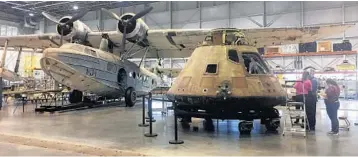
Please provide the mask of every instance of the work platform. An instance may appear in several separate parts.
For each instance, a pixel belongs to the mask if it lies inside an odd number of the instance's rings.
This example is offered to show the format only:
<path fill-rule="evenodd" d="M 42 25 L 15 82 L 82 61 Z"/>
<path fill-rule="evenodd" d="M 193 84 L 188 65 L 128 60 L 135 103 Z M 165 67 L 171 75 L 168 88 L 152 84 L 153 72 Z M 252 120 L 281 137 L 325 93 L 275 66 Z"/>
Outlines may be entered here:
<path fill-rule="evenodd" d="M 218 125 L 214 120 L 215 132 L 208 132 L 204 130 L 202 124 L 197 132 L 190 130 L 183 130 L 179 124 L 179 139 L 184 140 L 185 143 L 181 145 L 171 145 L 167 142 L 174 138 L 174 133 L 173 111 L 170 109 L 167 115 L 162 115 L 160 111 L 152 113 L 156 121 L 153 125 L 153 132 L 159 135 L 156 137 L 145 137 L 144 134 L 148 132 L 148 127 L 137 127 L 142 120 L 142 106 L 140 101 L 134 108 L 116 107 L 97 108 L 63 113 L 47 114 L 35 114 L 33 106 L 27 105 L 23 114 L 21 110 L 13 114 L 11 106 L 5 107 L 0 113 L 0 142 L 9 142 L 9 140 L 5 141 L 3 136 L 16 135 L 16 137 L 27 137 L 22 139 L 29 145 L 33 144 L 28 139 L 52 141 L 52 143 L 69 143 L 79 145 L 83 145 L 81 149 L 74 147 L 61 147 L 54 145 L 48 146 L 48 149 L 53 149 L 62 148 L 70 152 L 78 153 L 81 151 L 86 154 L 93 155 L 95 151 L 84 151 L 84 148 L 89 146 L 110 152 L 114 150 L 121 151 L 127 151 L 144 155 L 182 155 L 180 156 L 192 155 L 283 155 L 358 155 L 355 148 L 358 143 L 358 127 L 352 126 L 349 132 L 342 129 L 339 136 L 330 136 L 326 134 L 330 128 L 330 122 L 322 101 L 319 101 L 317 109 L 317 124 L 315 133 L 309 132 L 306 137 L 291 135 L 281 136 L 282 128 L 279 128 L 279 133 L 266 133 L 265 127 L 261 126 L 259 121 L 254 121 L 254 128 L 250 136 L 246 135 L 240 135 L 237 126 L 239 122 L 235 120 L 227 121 L 219 121 Z M 350 121 L 355 122 L 358 120 L 356 101 L 342 101 L 338 116 L 347 116 Z M 153 101 L 153 106 L 161 106 L 162 102 Z M 19 146 L 21 139 L 14 140 Z"/>

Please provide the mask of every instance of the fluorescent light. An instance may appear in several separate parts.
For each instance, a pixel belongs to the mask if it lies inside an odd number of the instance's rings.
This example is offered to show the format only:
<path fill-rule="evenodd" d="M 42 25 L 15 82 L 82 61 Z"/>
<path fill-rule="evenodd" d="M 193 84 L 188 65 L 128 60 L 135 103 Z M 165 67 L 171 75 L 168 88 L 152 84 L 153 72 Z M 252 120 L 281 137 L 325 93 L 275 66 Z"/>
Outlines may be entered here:
<path fill-rule="evenodd" d="M 34 16 L 34 14 L 33 13 L 29 13 L 29 16 Z"/>
<path fill-rule="evenodd" d="M 77 10 L 78 8 L 77 4 L 76 6 L 75 4 L 73 7 L 74 10 Z"/>

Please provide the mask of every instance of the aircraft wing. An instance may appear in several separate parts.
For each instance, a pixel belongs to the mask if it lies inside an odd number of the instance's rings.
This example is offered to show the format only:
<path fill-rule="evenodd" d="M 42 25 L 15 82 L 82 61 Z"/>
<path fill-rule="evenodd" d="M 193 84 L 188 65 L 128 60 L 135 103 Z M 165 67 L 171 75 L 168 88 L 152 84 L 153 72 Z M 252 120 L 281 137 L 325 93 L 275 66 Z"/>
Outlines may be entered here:
<path fill-rule="evenodd" d="M 5 46 L 6 39 L 8 42 L 8 47 L 20 47 L 33 48 L 37 48 L 42 49 L 50 47 L 59 47 L 60 43 L 60 35 L 58 35 L 54 33 L 50 33 L 48 34 L 44 34 L 40 35 L 36 34 L 30 35 L 8 36 L 0 36 L 0 46 L 3 47 Z M 64 39 L 64 43 L 66 42 Z"/>
<path fill-rule="evenodd" d="M 247 29 L 242 29 L 243 33 L 253 42 L 257 42 L 256 47 L 261 47 L 275 45 L 296 44 L 300 43 L 313 42 L 317 40 L 325 38 L 333 35 L 337 35 L 343 32 L 355 24 L 345 24 L 343 25 L 331 25 L 325 26 L 303 27 L 281 28 L 269 28 Z"/>
<path fill-rule="evenodd" d="M 328 37 L 333 35 L 342 33 L 346 30 L 355 24 L 345 24 L 343 25 L 334 25 L 320 26 L 306 27 L 276 28 L 263 28 L 245 29 L 241 29 L 246 36 L 253 42 L 256 43 L 256 47 L 261 47 L 274 45 L 295 44 L 309 42 L 311 42 Z M 147 54 L 147 58 L 155 58 L 158 52 L 160 57 L 165 58 L 182 58 L 189 57 L 195 48 L 205 39 L 206 35 L 210 34 L 211 29 L 165 29 L 161 30 L 149 30 L 147 38 L 151 46 L 151 48 Z M 135 54 L 133 58 L 141 57 L 144 55 L 144 52 Z M 130 47 L 130 44 L 127 46 Z"/>

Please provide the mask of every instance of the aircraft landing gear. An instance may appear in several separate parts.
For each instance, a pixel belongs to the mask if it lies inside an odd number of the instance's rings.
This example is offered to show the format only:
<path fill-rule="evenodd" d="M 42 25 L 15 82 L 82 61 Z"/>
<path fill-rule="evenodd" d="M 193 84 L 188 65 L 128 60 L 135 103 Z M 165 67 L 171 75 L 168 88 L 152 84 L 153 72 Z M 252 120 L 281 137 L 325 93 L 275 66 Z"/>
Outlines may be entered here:
<path fill-rule="evenodd" d="M 81 91 L 77 90 L 73 90 L 69 95 L 69 102 L 72 103 L 77 103 L 82 101 L 83 93 Z"/>
<path fill-rule="evenodd" d="M 127 107 L 133 107 L 135 105 L 136 101 L 137 95 L 134 89 L 135 88 L 131 88 L 131 87 L 127 89 L 125 93 L 125 102 Z"/>
<path fill-rule="evenodd" d="M 265 121 L 265 126 L 268 132 L 269 131 L 277 131 L 277 129 L 280 125 L 280 119 L 278 118 L 273 118 L 275 119 L 270 119 Z"/>
<path fill-rule="evenodd" d="M 253 121 L 241 121 L 243 122 L 239 122 L 238 126 L 240 134 L 250 134 L 253 127 Z"/>
<path fill-rule="evenodd" d="M 204 129 L 207 131 L 214 131 L 214 127 L 213 122 L 211 118 L 205 118 L 205 121 L 203 122 L 204 126 Z"/>
<path fill-rule="evenodd" d="M 189 124 L 191 121 L 191 117 L 183 117 L 181 120 L 181 125 L 183 129 L 190 129 L 190 124 Z"/>

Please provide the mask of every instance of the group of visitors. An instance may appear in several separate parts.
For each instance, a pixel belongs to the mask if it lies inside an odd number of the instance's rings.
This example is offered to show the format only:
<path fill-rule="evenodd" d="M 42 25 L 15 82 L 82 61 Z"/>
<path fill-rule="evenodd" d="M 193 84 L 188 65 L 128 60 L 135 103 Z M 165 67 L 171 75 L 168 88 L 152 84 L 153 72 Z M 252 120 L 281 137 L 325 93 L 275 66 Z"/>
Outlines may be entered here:
<path fill-rule="evenodd" d="M 317 80 L 314 76 L 314 72 L 312 69 L 310 72 L 304 71 L 302 75 L 302 79 L 301 79 L 295 83 L 294 87 L 296 91 L 295 101 L 300 102 L 304 102 L 305 108 L 306 113 L 308 122 L 307 123 L 307 128 L 311 131 L 315 131 L 316 119 L 316 115 L 317 93 L 319 84 Z M 326 107 L 327 113 L 331 121 L 331 130 L 328 134 L 338 135 L 339 131 L 339 123 L 338 119 L 337 114 L 340 104 L 338 99 L 340 94 L 340 89 L 337 83 L 332 79 L 327 79 L 326 84 L 325 93 L 321 95 L 324 99 Z M 296 119 L 295 124 L 299 123 L 299 119 Z M 303 106 L 296 106 L 296 109 L 301 109 L 299 108 Z"/>

